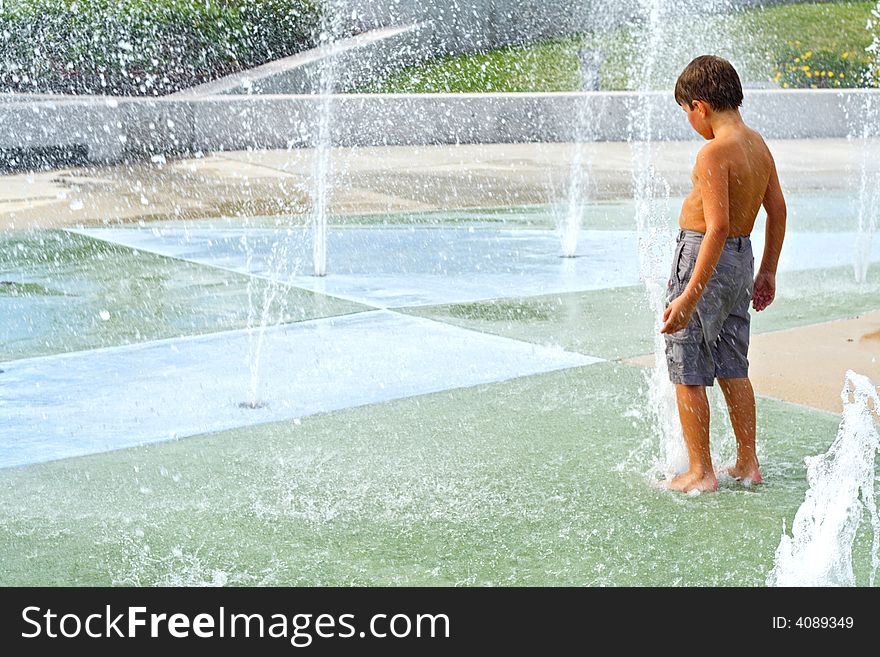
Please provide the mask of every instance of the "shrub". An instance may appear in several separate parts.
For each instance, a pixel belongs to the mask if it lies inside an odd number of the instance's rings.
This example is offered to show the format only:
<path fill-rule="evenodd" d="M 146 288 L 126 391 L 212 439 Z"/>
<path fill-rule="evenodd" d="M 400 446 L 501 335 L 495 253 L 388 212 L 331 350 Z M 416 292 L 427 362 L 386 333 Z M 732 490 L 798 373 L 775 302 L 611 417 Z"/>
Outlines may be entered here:
<path fill-rule="evenodd" d="M 318 0 L 17 0 L 0 15 L 0 90 L 9 91 L 82 94 L 157 95 L 169 93 L 297 52 L 314 46 L 321 10 Z"/>
<path fill-rule="evenodd" d="M 773 78 L 782 88 L 833 88 L 877 86 L 877 81 L 871 73 L 871 62 L 867 52 L 851 51 L 834 51 L 826 49 L 804 49 L 797 43 L 793 43 L 784 51 L 776 68 Z"/>

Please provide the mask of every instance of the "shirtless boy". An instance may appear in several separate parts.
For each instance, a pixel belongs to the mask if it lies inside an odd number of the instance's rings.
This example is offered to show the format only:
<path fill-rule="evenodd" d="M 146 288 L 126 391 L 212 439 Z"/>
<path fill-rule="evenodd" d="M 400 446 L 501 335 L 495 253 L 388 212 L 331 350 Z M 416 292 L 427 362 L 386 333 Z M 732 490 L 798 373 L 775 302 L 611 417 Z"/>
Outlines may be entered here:
<path fill-rule="evenodd" d="M 775 275 L 785 233 L 786 207 L 772 155 L 760 134 L 745 125 L 739 111 L 743 98 L 739 76 L 728 60 L 708 55 L 695 58 L 684 70 L 676 82 L 675 99 L 685 112 L 692 128 L 709 142 L 698 153 L 693 174 L 693 189 L 684 202 L 661 332 L 665 335 L 669 377 L 675 385 L 678 408 L 689 457 L 689 470 L 665 483 L 672 489 L 683 492 L 717 490 L 717 482 L 709 447 L 709 408 L 706 390 L 717 379 L 725 397 L 737 443 L 737 461 L 726 473 L 748 484 L 762 481 L 755 449 L 756 423 L 755 398 L 748 375 L 749 303 L 760 312 L 775 299 Z M 749 237 L 762 204 L 767 213 L 765 247 L 758 273 L 754 276 L 754 260 Z"/>

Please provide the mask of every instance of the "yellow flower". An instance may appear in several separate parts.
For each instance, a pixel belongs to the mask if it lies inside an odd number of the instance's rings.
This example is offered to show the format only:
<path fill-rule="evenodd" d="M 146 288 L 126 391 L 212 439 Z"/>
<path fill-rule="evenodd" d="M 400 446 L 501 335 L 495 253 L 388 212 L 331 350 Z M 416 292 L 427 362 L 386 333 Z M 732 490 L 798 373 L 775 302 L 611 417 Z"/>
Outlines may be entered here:
<path fill-rule="evenodd" d="M 812 74 L 810 72 L 806 72 L 806 77 L 810 78 L 811 76 L 812 78 Z"/>
<path fill-rule="evenodd" d="M 810 71 L 810 67 L 806 65 L 805 65 L 801 67 L 801 70 L 806 72 L 809 71 Z"/>
<path fill-rule="evenodd" d="M 802 56 L 805 58 L 810 58 L 812 55 L 812 51 L 808 51 Z"/>
<path fill-rule="evenodd" d="M 783 83 L 783 88 L 789 88 L 789 84 L 787 83 Z"/>
<path fill-rule="evenodd" d="M 801 61 L 800 57 L 796 57 L 794 61 L 797 63 L 799 63 Z"/>
<path fill-rule="evenodd" d="M 830 71 L 827 73 L 828 77 L 833 78 L 835 75 L 833 71 Z"/>
<path fill-rule="evenodd" d="M 844 76 L 845 78 L 845 73 L 843 72 L 842 71 L 839 75 L 839 77 L 843 78 Z"/>
<path fill-rule="evenodd" d="M 842 56 L 843 59 L 847 59 L 849 55 L 849 53 L 847 52 L 843 52 L 841 56 Z"/>

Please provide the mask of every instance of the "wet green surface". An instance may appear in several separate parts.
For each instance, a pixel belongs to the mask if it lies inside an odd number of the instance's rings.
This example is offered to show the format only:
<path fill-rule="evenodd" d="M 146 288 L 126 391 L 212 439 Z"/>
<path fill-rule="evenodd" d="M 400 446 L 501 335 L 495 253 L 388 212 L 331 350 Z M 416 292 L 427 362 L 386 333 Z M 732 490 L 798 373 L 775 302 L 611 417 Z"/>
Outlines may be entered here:
<path fill-rule="evenodd" d="M 499 299 L 481 302 L 422 307 L 401 310 L 410 313 L 472 329 L 545 345 L 555 345 L 570 350 L 607 359 L 618 359 L 650 352 L 653 347 L 652 333 L 653 319 L 647 305 L 642 287 L 627 287 L 616 289 L 509 299 Z"/>
<path fill-rule="evenodd" d="M 517 585 L 522 584 L 763 585 L 785 520 L 789 525 L 806 489 L 803 456 L 827 449 L 838 424 L 835 417 L 765 400 L 759 403 L 759 442 L 767 485 L 750 489 L 727 483 L 718 494 L 688 497 L 653 488 L 646 475 L 649 457 L 641 445 L 647 428 L 630 411 L 640 405 L 641 374 L 637 369 L 610 363 L 362 407 L 281 423 L 0 472 L 0 584 L 360 584 Z M 861 539 L 856 551 L 857 570 L 864 576 L 867 546 Z"/>
<path fill-rule="evenodd" d="M 245 327 L 250 321 L 258 326 L 270 283 L 250 277 L 133 250 L 61 231 L 0 232 L 0 361 L 42 355 L 113 346 L 154 339 L 206 333 Z M 270 323 L 296 321 L 366 310 L 362 305 L 288 287 L 279 291 L 275 299 L 267 305 Z"/>
<path fill-rule="evenodd" d="M 728 483 L 719 494 L 687 497 L 656 489 L 646 479 L 648 456 L 639 450 L 647 428 L 628 411 L 640 405 L 641 374 L 637 369 L 610 363 L 362 407 L 281 423 L 0 472 L 0 583 L 5 584 L 353 584 L 705 584 L 710 585 L 763 584 L 785 521 L 790 522 L 806 488 L 802 457 L 826 449 L 837 431 L 834 416 L 761 400 L 759 440 L 767 485 L 750 489 Z M 856 565 L 863 574 L 867 546 L 858 544 Z"/>
<path fill-rule="evenodd" d="M 759 332 L 774 331 L 834 320 L 852 318 L 870 311 L 880 310 L 880 267 L 875 263 L 869 271 L 866 283 L 855 282 L 853 268 L 849 266 L 830 269 L 783 273 L 777 277 L 777 299 L 766 311 L 752 314 L 754 331 Z"/>
<path fill-rule="evenodd" d="M 481 302 L 409 308 L 402 311 L 476 330 L 540 344 L 561 346 L 566 349 L 613 360 L 652 352 L 654 323 L 641 286 L 614 289 L 523 298 L 498 299 Z M 822 322 L 855 317 L 869 311 L 880 310 L 880 274 L 873 269 L 866 283 L 855 283 L 851 266 L 831 269 L 780 273 L 777 281 L 778 293 L 776 301 L 765 311 L 752 314 L 752 332 L 759 333 L 787 329 Z"/>

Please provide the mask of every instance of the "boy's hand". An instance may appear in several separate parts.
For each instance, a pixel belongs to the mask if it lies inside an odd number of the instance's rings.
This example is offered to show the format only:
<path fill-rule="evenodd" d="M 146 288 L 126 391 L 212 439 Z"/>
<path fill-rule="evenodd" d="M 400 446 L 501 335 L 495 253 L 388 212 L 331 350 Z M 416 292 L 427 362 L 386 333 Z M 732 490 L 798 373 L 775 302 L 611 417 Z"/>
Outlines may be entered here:
<path fill-rule="evenodd" d="M 696 302 L 691 301 L 690 297 L 686 294 L 682 294 L 670 303 L 664 312 L 663 319 L 664 324 L 661 329 L 661 333 L 673 333 L 683 329 L 688 325 L 696 307 Z"/>
<path fill-rule="evenodd" d="M 759 270 L 754 282 L 752 300 L 754 309 L 759 312 L 768 307 L 774 300 L 776 291 L 775 274 Z"/>

